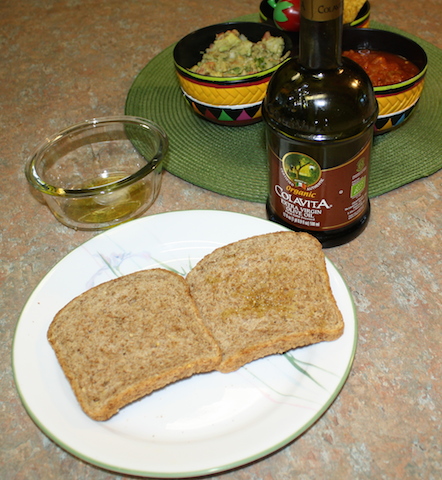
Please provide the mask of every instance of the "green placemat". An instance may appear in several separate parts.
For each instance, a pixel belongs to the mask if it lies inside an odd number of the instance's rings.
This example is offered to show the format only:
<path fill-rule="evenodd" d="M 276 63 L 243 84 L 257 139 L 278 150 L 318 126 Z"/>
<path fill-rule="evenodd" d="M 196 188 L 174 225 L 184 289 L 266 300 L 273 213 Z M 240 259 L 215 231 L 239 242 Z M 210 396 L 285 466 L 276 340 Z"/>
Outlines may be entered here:
<path fill-rule="evenodd" d="M 155 121 L 165 129 L 169 137 L 170 147 L 165 162 L 165 168 L 171 173 L 191 183 L 215 192 L 243 200 L 265 203 L 267 196 L 267 159 L 263 123 L 240 127 L 230 127 L 215 125 L 199 117 L 193 112 L 181 93 L 174 69 L 172 54 L 174 45 L 171 45 L 149 62 L 136 78 L 128 94 L 125 111 L 129 115 L 141 116 Z M 369 197 L 377 196 L 434 173 L 442 167 L 442 115 L 442 91 L 439 82 L 442 77 L 442 50 L 425 41 L 403 32 L 372 21 L 370 26 L 399 33 L 416 41 L 424 48 L 428 56 L 429 64 L 424 90 L 420 101 L 409 120 L 398 129 L 375 138 L 372 154 Z M 240 20 L 259 21 L 259 15 L 248 15 Z"/>

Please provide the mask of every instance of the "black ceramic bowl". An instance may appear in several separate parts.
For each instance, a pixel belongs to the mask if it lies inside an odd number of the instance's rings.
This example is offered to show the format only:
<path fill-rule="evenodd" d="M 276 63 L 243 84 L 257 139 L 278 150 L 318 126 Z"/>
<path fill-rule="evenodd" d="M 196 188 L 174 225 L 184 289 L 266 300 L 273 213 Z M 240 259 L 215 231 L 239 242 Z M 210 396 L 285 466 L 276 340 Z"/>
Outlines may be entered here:
<path fill-rule="evenodd" d="M 184 95 L 196 113 L 208 120 L 218 124 L 233 126 L 247 125 L 261 120 L 261 105 L 266 92 L 269 80 L 280 64 L 266 70 L 254 74 L 234 77 L 217 77 L 198 74 L 189 70 L 201 60 L 203 53 L 215 39 L 216 34 L 232 29 L 236 29 L 254 43 L 259 41 L 268 30 L 272 36 L 283 37 L 285 44 L 284 53 L 292 50 L 292 40 L 286 33 L 273 26 L 252 22 L 227 22 L 206 27 L 189 34 L 179 41 L 175 47 L 173 54 L 176 72 Z"/>
<path fill-rule="evenodd" d="M 412 40 L 399 34 L 383 30 L 369 29 L 344 29 L 342 46 L 343 51 L 352 49 L 357 50 L 364 49 L 382 51 L 401 56 L 415 64 L 419 70 L 418 74 L 406 81 L 390 85 L 374 87 L 374 91 L 379 105 L 379 112 L 375 127 L 375 134 L 384 133 L 400 126 L 407 120 L 415 108 L 420 98 L 424 85 L 424 81 L 427 68 L 427 56 L 423 48 Z"/>

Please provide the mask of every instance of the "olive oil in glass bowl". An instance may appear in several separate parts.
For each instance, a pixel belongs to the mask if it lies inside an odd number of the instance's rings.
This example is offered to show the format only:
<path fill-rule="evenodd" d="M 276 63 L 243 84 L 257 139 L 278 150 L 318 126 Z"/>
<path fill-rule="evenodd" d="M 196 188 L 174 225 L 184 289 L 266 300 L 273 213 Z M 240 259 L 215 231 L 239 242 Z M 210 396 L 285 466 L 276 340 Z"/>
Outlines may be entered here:
<path fill-rule="evenodd" d="M 129 220 L 140 215 L 150 207 L 158 195 L 161 183 L 162 161 L 168 146 L 168 138 L 162 128 L 150 121 L 137 117 L 122 116 L 89 120 L 68 128 L 49 138 L 41 145 L 28 161 L 26 168 L 26 176 L 30 184 L 42 193 L 49 208 L 59 221 L 69 227 L 82 230 L 98 230 L 105 229 Z"/>

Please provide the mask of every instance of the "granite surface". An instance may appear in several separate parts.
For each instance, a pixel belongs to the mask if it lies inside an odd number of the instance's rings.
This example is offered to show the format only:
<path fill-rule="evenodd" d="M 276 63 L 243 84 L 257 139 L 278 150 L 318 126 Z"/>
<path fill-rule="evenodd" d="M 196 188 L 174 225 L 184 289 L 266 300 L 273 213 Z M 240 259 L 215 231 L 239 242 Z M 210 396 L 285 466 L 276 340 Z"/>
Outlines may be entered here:
<path fill-rule="evenodd" d="M 64 479 L 97 480 L 127 478 L 95 467 L 73 457 L 47 438 L 31 420 L 17 395 L 11 368 L 11 350 L 15 326 L 26 300 L 50 268 L 95 233 L 74 231 L 61 225 L 29 190 L 22 171 L 28 155 L 46 136 L 83 119 L 123 113 L 126 94 L 139 71 L 155 55 L 193 29 L 258 11 L 257 0 L 180 0 L 147 1 L 133 0 L 3 0 L 0 4 L 0 131 L 0 197 L 2 205 L 0 216 L 0 367 L 0 478 L 9 480 Z M 372 200 L 372 217 L 364 234 L 347 245 L 327 250 L 327 254 L 342 273 L 356 302 L 359 324 L 359 342 L 353 369 L 340 395 L 321 419 L 299 438 L 273 455 L 247 466 L 211 477 L 219 480 L 352 479 L 442 479 L 442 354 L 442 254 L 441 239 L 442 211 L 442 171 L 431 176 Z M 372 0 L 372 19 L 403 29 L 442 48 L 441 1 Z M 265 218 L 265 206 L 236 200 L 200 189 L 166 173 L 158 201 L 145 215 L 168 211 L 192 209 L 230 210 Z"/>

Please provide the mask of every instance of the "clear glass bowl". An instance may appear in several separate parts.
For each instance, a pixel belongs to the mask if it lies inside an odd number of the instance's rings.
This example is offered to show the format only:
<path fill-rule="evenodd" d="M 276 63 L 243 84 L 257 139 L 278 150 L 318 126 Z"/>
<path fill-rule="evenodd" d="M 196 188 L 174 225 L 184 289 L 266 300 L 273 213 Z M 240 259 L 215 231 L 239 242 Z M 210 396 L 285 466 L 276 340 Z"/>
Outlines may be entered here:
<path fill-rule="evenodd" d="M 142 214 L 152 205 L 159 193 L 161 182 L 162 161 L 168 147 L 168 138 L 162 128 L 150 121 L 141 118 L 128 116 L 119 116 L 88 120 L 70 127 L 48 138 L 31 157 L 26 166 L 26 175 L 28 182 L 42 194 L 48 206 L 56 218 L 65 225 L 74 229 L 89 230 L 105 229 L 129 220 Z"/>

